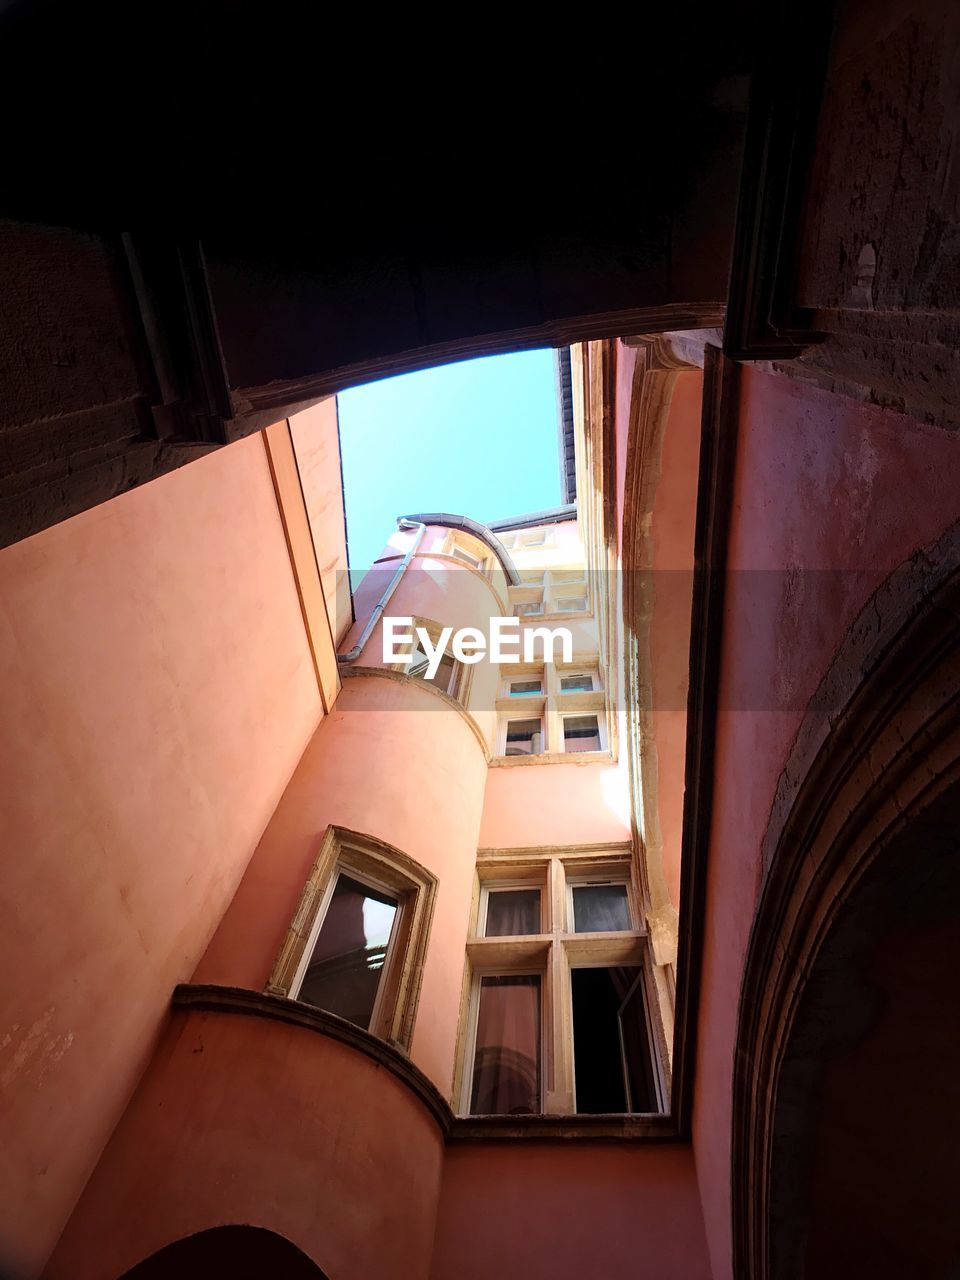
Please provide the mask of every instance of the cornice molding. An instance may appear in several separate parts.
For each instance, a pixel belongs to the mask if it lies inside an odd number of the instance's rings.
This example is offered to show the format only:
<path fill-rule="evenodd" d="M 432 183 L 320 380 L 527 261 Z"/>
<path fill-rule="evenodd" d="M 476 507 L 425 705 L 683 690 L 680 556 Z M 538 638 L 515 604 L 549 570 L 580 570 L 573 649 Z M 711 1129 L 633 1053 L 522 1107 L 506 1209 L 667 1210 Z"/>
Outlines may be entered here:
<path fill-rule="evenodd" d="M 400 1050 L 338 1016 L 297 1000 L 250 989 L 212 984 L 180 984 L 174 990 L 172 1003 L 175 1010 L 191 1010 L 262 1018 L 313 1031 L 347 1046 L 386 1068 L 421 1100 L 444 1135 L 449 1132 L 453 1117 L 450 1107 L 431 1080 Z"/>

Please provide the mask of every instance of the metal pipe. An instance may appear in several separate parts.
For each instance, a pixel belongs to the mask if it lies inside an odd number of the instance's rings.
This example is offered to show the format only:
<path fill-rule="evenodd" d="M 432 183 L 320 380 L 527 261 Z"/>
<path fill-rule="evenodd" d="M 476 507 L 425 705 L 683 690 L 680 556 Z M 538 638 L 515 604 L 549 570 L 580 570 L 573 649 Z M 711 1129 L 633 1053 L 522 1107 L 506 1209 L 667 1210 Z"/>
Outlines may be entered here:
<path fill-rule="evenodd" d="M 466 516 L 447 513 L 434 512 L 413 514 L 403 517 L 407 520 L 428 525 L 461 530 L 470 534 L 486 545 L 498 559 L 509 584 L 515 586 L 520 583 L 520 578 L 512 559 L 500 541 L 487 525 L 482 524 Z"/>
<path fill-rule="evenodd" d="M 382 615 L 404 572 L 415 555 L 426 530 L 426 525 L 423 521 L 400 517 L 397 522 L 399 529 L 416 529 L 417 533 L 390 581 L 368 619 L 355 646 L 348 652 L 337 656 L 338 665 L 348 665 L 354 662 L 360 655 L 378 621 Z"/>

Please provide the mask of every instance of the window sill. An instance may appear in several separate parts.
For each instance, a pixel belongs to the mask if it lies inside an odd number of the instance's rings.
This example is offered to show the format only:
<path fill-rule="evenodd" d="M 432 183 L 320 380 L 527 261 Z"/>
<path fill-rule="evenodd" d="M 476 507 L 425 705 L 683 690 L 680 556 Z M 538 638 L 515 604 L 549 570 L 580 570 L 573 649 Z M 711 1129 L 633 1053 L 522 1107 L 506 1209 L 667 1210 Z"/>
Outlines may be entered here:
<path fill-rule="evenodd" d="M 610 764 L 615 759 L 609 749 L 600 751 L 543 753 L 539 755 L 505 756 L 494 757 L 489 762 L 490 767 L 524 767 L 563 763 L 589 764 L 594 763 Z"/>
<path fill-rule="evenodd" d="M 677 1132 L 669 1114 L 597 1115 L 566 1115 L 484 1116 L 461 1116 L 454 1118 L 448 1140 L 452 1143 L 484 1142 L 494 1140 L 618 1142 L 631 1141 L 677 1141 Z"/>

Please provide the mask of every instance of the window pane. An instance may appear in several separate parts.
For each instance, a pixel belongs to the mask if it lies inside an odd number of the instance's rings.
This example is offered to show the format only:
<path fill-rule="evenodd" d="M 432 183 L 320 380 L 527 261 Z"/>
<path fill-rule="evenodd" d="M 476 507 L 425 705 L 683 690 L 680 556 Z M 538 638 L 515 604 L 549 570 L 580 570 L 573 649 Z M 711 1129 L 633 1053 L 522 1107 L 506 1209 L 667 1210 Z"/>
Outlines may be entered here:
<path fill-rule="evenodd" d="M 485 936 L 519 936 L 539 933 L 541 926 L 541 897 L 539 888 L 529 889 L 489 890 L 488 894 Z"/>
<path fill-rule="evenodd" d="M 540 601 L 534 601 L 520 602 L 514 605 L 513 614 L 518 617 L 527 616 L 534 616 L 542 614 L 543 610 L 543 603 L 541 599 Z"/>
<path fill-rule="evenodd" d="M 453 693 L 456 681 L 456 672 L 459 665 L 451 654 L 446 654 L 441 658 L 432 680 L 426 675 L 429 664 L 429 659 L 422 649 L 415 647 L 408 664 L 406 674 L 410 676 L 433 684 L 445 692 Z"/>
<path fill-rule="evenodd" d="M 340 1016 L 368 1030 L 378 990 L 390 936 L 398 908 L 398 901 L 341 873 L 338 878 L 298 994 L 299 999 Z"/>
<path fill-rule="evenodd" d="M 477 568 L 481 567 L 482 563 L 481 559 L 459 547 L 454 547 L 453 552 L 453 556 Z"/>
<path fill-rule="evenodd" d="M 593 687 L 593 677 L 589 674 L 580 674 L 582 675 L 561 676 L 560 682 L 561 691 L 565 692 L 574 691 L 592 691 Z"/>
<path fill-rule="evenodd" d="M 537 755 L 541 753 L 542 727 L 539 718 L 529 720 L 512 720 L 507 722 L 505 755 L 509 756 L 522 755 Z"/>
<path fill-rule="evenodd" d="M 517 696 L 529 694 L 538 694 L 542 692 L 542 681 L 538 678 L 528 680 L 512 681 L 509 686 L 509 690 L 510 696 Z"/>
<path fill-rule="evenodd" d="M 540 994 L 541 979 L 539 975 L 485 976 L 481 979 L 470 1114 L 535 1114 L 540 1112 Z"/>
<path fill-rule="evenodd" d="M 630 917 L 626 885 L 601 885 L 575 886 L 572 891 L 574 912 L 574 931 L 578 933 L 628 930 L 632 928 Z"/>
<path fill-rule="evenodd" d="M 577 1113 L 590 1114 L 656 1111 L 657 1107 L 653 1068 L 646 1022 L 641 969 L 636 966 L 605 968 L 579 968 L 571 971 L 576 1102 Z"/>
<path fill-rule="evenodd" d="M 597 751 L 601 749 L 600 743 L 598 719 L 596 715 L 570 716 L 564 718 L 563 723 L 565 750 L 569 752 L 574 751 Z"/>

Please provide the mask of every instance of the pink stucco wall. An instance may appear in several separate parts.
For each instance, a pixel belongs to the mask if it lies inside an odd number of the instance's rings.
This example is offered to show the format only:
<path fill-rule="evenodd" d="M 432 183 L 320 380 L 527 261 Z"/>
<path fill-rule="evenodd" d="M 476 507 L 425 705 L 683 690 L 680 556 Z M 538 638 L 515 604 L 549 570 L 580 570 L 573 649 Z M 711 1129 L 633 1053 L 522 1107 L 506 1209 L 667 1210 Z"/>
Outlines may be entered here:
<path fill-rule="evenodd" d="M 335 642 L 340 640 L 352 624 L 350 588 L 347 572 L 347 555 L 336 397 L 331 396 L 288 419 L 326 606 Z"/>
<path fill-rule="evenodd" d="M 699 370 L 681 373 L 676 381 L 664 432 L 651 525 L 652 557 L 655 603 L 650 629 L 650 671 L 653 731 L 657 758 L 657 800 L 665 879 L 674 905 L 679 905 L 680 868 L 685 770 L 686 726 L 696 504 L 703 374 Z"/>
<path fill-rule="evenodd" d="M 111 1141 L 45 1273 L 45 1280 L 114 1280 L 136 1262 L 174 1240 L 214 1225 L 242 1223 L 268 1228 L 293 1241 L 333 1280 L 367 1280 L 376 1276 L 428 1280 L 443 1153 L 442 1135 L 432 1115 L 415 1095 L 391 1073 L 362 1054 L 313 1031 L 253 1017 L 185 1011 L 176 1014 L 155 1059 Z"/>
<path fill-rule="evenodd" d="M 637 1147 L 486 1144 L 448 1148 L 444 1169 L 431 1280 L 490 1280 L 490 1276 L 561 1280 L 711 1280 L 690 1147 Z"/>
<path fill-rule="evenodd" d="M 320 703 L 262 441 L 254 436 L 0 552 L 0 673 L 5 701 L 0 726 L 0 827 L 3 832 L 5 925 L 0 934 L 0 966 L 6 978 L 0 1041 L 0 1267 L 35 1275 L 55 1241 L 152 1051 L 175 983 L 190 976 L 231 896 L 320 713 Z"/>
<path fill-rule="evenodd" d="M 568 845 L 627 841 L 631 837 L 624 765 L 603 760 L 568 763 L 506 765 L 489 769 L 478 845 L 485 848 L 533 846 L 549 844 Z"/>
<path fill-rule="evenodd" d="M 321 724 L 283 796 L 238 891 L 196 973 L 194 980 L 262 989 L 273 966 L 327 826 L 332 823 L 385 840 L 437 875 L 439 882 L 411 1056 L 448 1097 L 451 1086 L 466 940 L 486 764 L 481 746 L 463 718 L 418 684 L 373 675 L 348 678 L 334 710 Z"/>
<path fill-rule="evenodd" d="M 724 631 L 713 816 L 709 857 L 707 909 L 694 1118 L 696 1162 L 715 1280 L 731 1278 L 730 1193 L 730 1112 L 732 1071 L 741 973 L 759 886 L 761 844 L 777 783 L 806 706 L 854 618 L 883 578 L 920 546 L 934 539 L 957 515 L 957 476 L 960 472 L 960 447 L 956 434 L 748 367 L 744 367 Z"/>

